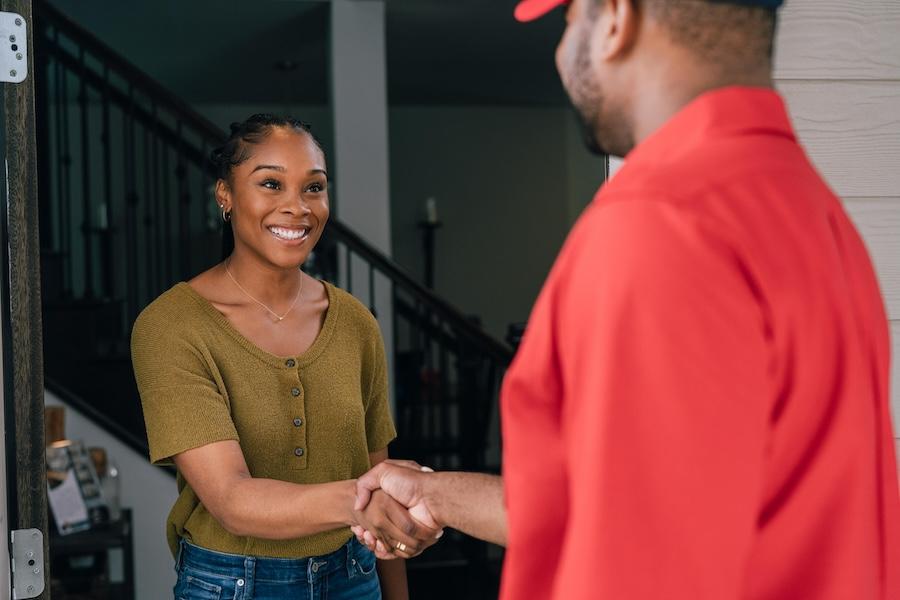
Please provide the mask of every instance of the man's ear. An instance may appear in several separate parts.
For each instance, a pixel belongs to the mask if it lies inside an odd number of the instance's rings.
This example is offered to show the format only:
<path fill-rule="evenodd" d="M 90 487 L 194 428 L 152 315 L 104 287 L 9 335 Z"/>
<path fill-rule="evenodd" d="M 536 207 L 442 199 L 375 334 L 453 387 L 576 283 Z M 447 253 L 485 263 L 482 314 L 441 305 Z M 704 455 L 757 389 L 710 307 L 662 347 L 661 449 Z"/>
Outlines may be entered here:
<path fill-rule="evenodd" d="M 607 61 L 616 59 L 628 53 L 634 44 L 638 33 L 641 14 L 637 5 L 637 0 L 604 0 L 599 6 L 600 14 L 596 20 L 596 26 L 594 32 L 596 36 L 594 45 L 596 58 Z"/>

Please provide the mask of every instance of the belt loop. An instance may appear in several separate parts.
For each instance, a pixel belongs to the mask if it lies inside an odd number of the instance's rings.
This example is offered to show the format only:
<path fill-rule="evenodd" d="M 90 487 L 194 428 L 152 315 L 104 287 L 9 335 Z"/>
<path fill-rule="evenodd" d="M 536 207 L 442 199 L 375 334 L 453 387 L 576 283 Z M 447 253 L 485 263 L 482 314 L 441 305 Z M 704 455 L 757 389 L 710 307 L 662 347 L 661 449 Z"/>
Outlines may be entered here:
<path fill-rule="evenodd" d="M 308 580 L 311 585 L 317 580 L 322 578 L 328 571 L 329 561 L 327 560 L 317 560 L 322 557 L 317 556 L 317 557 L 308 558 L 307 569 Z M 318 575 L 323 566 L 325 569 L 321 575 Z"/>
<path fill-rule="evenodd" d="M 351 538 L 346 545 L 346 558 L 345 567 L 347 571 L 348 580 L 354 578 L 356 574 L 355 569 L 354 547 L 353 544 L 356 538 Z"/>
<path fill-rule="evenodd" d="M 179 537 L 178 544 L 178 548 L 176 553 L 175 562 L 175 569 L 176 573 L 180 573 L 182 561 L 185 545 L 183 538 Z"/>
<path fill-rule="evenodd" d="M 244 563 L 245 568 L 243 589 L 240 595 L 237 596 L 238 600 L 245 598 L 252 598 L 255 582 L 255 577 L 256 557 L 252 556 L 248 556 L 245 560 Z"/>

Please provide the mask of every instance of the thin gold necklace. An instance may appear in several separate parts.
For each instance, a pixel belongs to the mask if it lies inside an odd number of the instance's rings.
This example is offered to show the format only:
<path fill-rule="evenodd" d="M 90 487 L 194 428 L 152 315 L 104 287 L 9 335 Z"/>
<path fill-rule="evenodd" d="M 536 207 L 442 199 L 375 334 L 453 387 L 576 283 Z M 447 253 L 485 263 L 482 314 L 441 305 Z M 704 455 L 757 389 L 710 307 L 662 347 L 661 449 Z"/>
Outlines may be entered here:
<path fill-rule="evenodd" d="M 241 286 L 232 274 L 228 266 L 228 259 L 224 263 L 224 267 L 227 274 L 237 287 L 250 299 L 263 308 L 275 318 L 277 322 L 281 322 L 294 308 L 301 294 L 303 285 L 303 278 L 301 274 L 300 283 L 297 294 L 288 310 L 283 315 L 279 315 L 269 307 L 257 299 Z"/>

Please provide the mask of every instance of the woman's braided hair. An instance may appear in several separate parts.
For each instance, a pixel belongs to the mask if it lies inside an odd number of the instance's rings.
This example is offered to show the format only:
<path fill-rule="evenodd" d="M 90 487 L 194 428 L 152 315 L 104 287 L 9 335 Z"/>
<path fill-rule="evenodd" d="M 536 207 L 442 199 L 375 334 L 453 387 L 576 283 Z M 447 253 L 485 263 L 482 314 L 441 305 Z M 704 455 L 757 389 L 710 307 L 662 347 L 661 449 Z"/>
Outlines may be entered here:
<path fill-rule="evenodd" d="M 274 128 L 287 127 L 307 134 L 325 154 L 322 145 L 312 132 L 309 124 L 291 117 L 264 113 L 259 113 L 251 116 L 241 123 L 232 123 L 230 136 L 223 144 L 212 151 L 209 158 L 218 179 L 227 179 L 233 168 L 247 160 L 250 156 L 248 145 L 259 143 L 267 137 Z"/>

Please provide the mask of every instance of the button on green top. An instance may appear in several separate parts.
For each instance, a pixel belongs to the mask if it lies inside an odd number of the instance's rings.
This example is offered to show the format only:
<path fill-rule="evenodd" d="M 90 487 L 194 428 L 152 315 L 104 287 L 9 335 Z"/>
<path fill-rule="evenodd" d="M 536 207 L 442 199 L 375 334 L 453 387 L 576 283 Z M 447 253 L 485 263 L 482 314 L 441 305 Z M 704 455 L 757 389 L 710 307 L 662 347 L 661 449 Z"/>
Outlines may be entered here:
<path fill-rule="evenodd" d="M 295 360 L 291 358 L 286 360 L 285 365 L 289 368 L 293 368 L 297 365 Z"/>
<path fill-rule="evenodd" d="M 291 389 L 291 392 L 292 396 L 296 397 L 300 395 L 301 392 L 299 388 L 295 387 Z"/>

